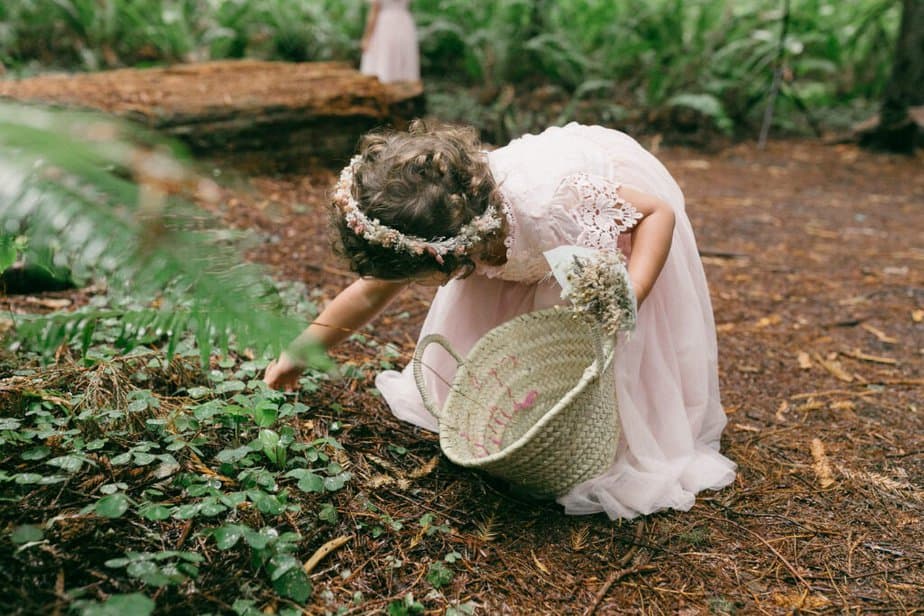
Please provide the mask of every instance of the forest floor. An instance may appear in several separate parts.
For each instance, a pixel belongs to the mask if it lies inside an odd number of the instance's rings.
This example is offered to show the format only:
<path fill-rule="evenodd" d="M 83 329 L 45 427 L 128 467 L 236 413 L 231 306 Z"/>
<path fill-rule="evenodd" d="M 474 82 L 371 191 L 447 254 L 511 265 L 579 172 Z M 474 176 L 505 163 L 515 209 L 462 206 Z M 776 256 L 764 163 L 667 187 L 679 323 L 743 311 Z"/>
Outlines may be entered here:
<path fill-rule="evenodd" d="M 924 178 L 920 159 L 867 153 L 852 146 L 778 140 L 762 151 L 747 143 L 709 154 L 684 148 L 654 148 L 683 188 L 709 279 L 718 331 L 721 387 L 729 422 L 721 447 L 738 465 L 737 481 L 723 491 L 701 494 L 691 512 L 666 512 L 631 521 L 613 522 L 602 515 L 570 518 L 556 505 L 520 501 L 495 483 L 441 461 L 431 473 L 409 480 L 439 452 L 436 437 L 395 421 L 379 398 L 370 393 L 374 369 L 353 383 L 331 383 L 332 388 L 349 387 L 344 443 L 371 498 L 394 518 L 418 518 L 429 511 L 452 524 L 445 546 L 468 555 L 452 586 L 461 599 L 474 600 L 487 613 L 776 613 L 855 612 L 913 613 L 924 611 L 924 297 Z M 326 240 L 325 196 L 334 172 L 321 171 L 306 176 L 251 178 L 251 190 L 225 202 L 224 218 L 233 226 L 258 230 L 273 240 L 254 250 L 254 258 L 270 265 L 280 278 L 300 280 L 328 299 L 351 279 L 332 257 Z M 413 573 L 382 586 L 382 564 L 389 555 L 420 563 L 437 554 L 417 554 L 413 529 L 396 546 L 361 540 L 339 550 L 328 573 L 315 581 L 339 593 L 348 588 L 367 588 L 378 596 L 415 588 Z M 432 289 L 407 291 L 366 334 L 401 347 L 403 363 L 409 359 Z M 336 350 L 341 363 L 370 366 L 369 347 L 357 342 Z M 387 444 L 409 449 L 399 469 L 388 463 Z M 341 567 L 353 571 L 347 581 L 332 573 Z"/>
<path fill-rule="evenodd" d="M 711 153 L 644 142 L 665 162 L 684 190 L 709 281 L 718 330 L 721 389 L 729 423 L 722 440 L 722 452 L 738 464 L 737 481 L 721 491 L 701 493 L 690 512 L 669 511 L 629 521 L 612 521 L 604 516 L 566 516 L 557 504 L 524 501 L 493 480 L 453 466 L 441 457 L 436 436 L 395 420 L 371 388 L 388 341 L 400 349 L 399 365 L 408 361 L 433 289 L 411 288 L 359 338 L 333 351 L 338 363 L 352 367 L 351 377 L 324 381 L 313 397 L 336 403 L 337 410 L 317 412 L 316 431 L 336 420 L 354 478 L 333 499 L 342 518 L 335 527 L 311 536 L 306 556 L 332 538 L 345 537 L 313 573 L 309 613 L 323 613 L 361 591 L 364 600 L 346 613 L 380 613 L 409 593 L 428 605 L 427 566 L 455 552 L 454 577 L 440 591 L 451 604 L 474 606 L 478 614 L 659 614 L 924 613 L 924 258 L 924 175 L 920 159 L 874 154 L 849 146 L 782 140 L 762 150 L 744 143 Z M 336 172 L 320 168 L 304 175 L 244 177 L 226 191 L 217 211 L 229 225 L 258 233 L 251 257 L 268 265 L 278 279 L 303 281 L 320 304 L 352 279 L 329 252 L 325 198 Z M 384 536 L 359 531 L 372 503 L 378 515 L 397 521 Z M 442 527 L 415 523 L 428 515 Z"/>

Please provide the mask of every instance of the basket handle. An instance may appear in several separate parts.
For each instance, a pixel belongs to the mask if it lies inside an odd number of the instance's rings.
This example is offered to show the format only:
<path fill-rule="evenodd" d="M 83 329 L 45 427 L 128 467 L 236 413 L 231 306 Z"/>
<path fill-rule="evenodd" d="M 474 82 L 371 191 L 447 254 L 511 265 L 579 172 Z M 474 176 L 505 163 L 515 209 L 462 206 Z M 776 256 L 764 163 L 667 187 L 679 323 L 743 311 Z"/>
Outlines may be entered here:
<path fill-rule="evenodd" d="M 592 323 L 592 333 L 593 343 L 596 359 L 597 370 L 602 374 L 614 356 L 615 348 L 615 339 L 607 335 L 599 325 L 598 323 Z"/>
<path fill-rule="evenodd" d="M 423 372 L 423 356 L 424 352 L 429 345 L 435 343 L 443 347 L 457 362 L 460 366 L 464 364 L 464 360 L 452 347 L 449 341 L 441 335 L 437 334 L 429 334 L 420 340 L 415 350 L 412 360 L 413 373 L 418 390 L 422 398 L 425 408 L 435 417 L 440 420 L 440 410 L 434 400 L 432 399 L 424 381 Z"/>

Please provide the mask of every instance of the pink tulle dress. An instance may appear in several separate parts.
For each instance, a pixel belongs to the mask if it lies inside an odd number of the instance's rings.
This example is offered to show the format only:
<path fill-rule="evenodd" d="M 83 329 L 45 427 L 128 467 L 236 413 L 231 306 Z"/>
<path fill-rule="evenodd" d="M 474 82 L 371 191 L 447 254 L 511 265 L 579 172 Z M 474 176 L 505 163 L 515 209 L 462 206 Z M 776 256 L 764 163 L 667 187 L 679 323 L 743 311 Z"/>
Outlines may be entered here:
<path fill-rule="evenodd" d="M 367 48 L 361 57 L 360 70 L 363 74 L 374 75 L 383 83 L 420 80 L 419 57 L 417 34 L 413 18 L 409 10 L 409 0 L 371 0 L 371 4 L 379 4 L 379 14 Z"/>
<path fill-rule="evenodd" d="M 639 217 L 634 207 L 619 196 L 622 184 L 659 197 L 671 205 L 677 215 L 671 250 L 659 277 L 639 311 L 636 329 L 619 341 L 615 374 L 622 434 L 614 464 L 604 474 L 578 485 L 558 500 L 568 514 L 606 513 L 611 519 L 630 518 L 668 508 L 688 510 L 700 490 L 721 488 L 734 481 L 736 465 L 719 453 L 719 441 L 726 419 L 719 396 L 715 326 L 706 281 L 680 188 L 662 164 L 630 137 L 613 129 L 573 124 L 520 138 L 488 155 L 490 167 L 503 194 L 510 232 L 507 241 L 507 263 L 500 267 L 478 266 L 474 275 L 450 282 L 437 291 L 420 334 L 441 333 L 463 357 L 486 331 L 520 314 L 562 303 L 559 284 L 552 277 L 542 252 L 563 245 L 577 245 L 600 249 L 618 245 L 631 261 L 631 230 Z M 403 371 L 382 372 L 375 383 L 395 416 L 435 432 L 438 422 L 424 407 L 409 366 Z M 439 345 L 430 345 L 423 358 L 427 385 L 438 404 L 445 400 L 457 363 Z"/>

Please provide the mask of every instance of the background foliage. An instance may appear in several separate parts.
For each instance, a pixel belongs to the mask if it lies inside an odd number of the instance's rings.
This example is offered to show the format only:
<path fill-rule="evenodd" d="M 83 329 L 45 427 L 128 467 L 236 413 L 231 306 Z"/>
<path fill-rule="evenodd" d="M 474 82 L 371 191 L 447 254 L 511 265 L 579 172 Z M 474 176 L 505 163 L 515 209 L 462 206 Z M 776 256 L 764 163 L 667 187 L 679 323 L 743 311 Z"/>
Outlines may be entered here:
<path fill-rule="evenodd" d="M 678 108 L 710 118 L 716 128 L 727 131 L 752 126 L 759 120 L 776 58 L 783 2 L 776 0 L 491 0 L 415 0 L 414 10 L 419 29 L 424 77 L 430 82 L 434 111 L 449 118 L 484 124 L 484 109 L 496 106 L 504 85 L 529 94 L 537 106 L 556 111 L 535 119 L 536 123 L 577 118 L 581 101 L 600 101 L 591 112 L 603 123 L 614 123 L 642 109 L 650 122 L 677 120 Z M 341 60 L 357 62 L 366 2 L 357 0 L 9 0 L 0 7 L 0 61 L 20 72 L 49 68 L 90 69 L 248 56 L 295 61 Z M 863 113 L 885 87 L 901 5 L 895 0 L 793 0 L 786 47 L 786 78 L 778 116 L 782 127 L 804 126 L 806 112 L 830 121 L 832 108 L 846 120 Z M 513 121 L 518 128 L 533 129 L 527 102 Z M 846 113 L 854 105 L 863 110 Z"/>

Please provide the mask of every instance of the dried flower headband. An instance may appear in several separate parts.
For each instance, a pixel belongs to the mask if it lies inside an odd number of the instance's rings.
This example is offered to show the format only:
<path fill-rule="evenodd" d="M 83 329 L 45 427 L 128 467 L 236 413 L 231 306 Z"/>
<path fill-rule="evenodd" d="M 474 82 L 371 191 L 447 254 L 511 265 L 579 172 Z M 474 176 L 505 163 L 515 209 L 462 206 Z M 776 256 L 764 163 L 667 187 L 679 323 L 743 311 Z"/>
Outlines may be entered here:
<path fill-rule="evenodd" d="M 378 219 L 368 217 L 359 209 L 359 205 L 352 195 L 353 179 L 354 172 L 362 157 L 358 155 L 352 158 L 349 165 L 344 168 L 337 183 L 332 201 L 344 219 L 349 229 L 371 243 L 415 255 L 429 254 L 440 264 L 444 264 L 444 256 L 448 254 L 459 256 L 464 255 L 471 247 L 502 226 L 502 217 L 495 205 L 489 204 L 484 213 L 474 218 L 460 229 L 456 235 L 449 238 L 430 240 L 411 235 L 406 235 L 395 229 L 382 224 Z"/>

